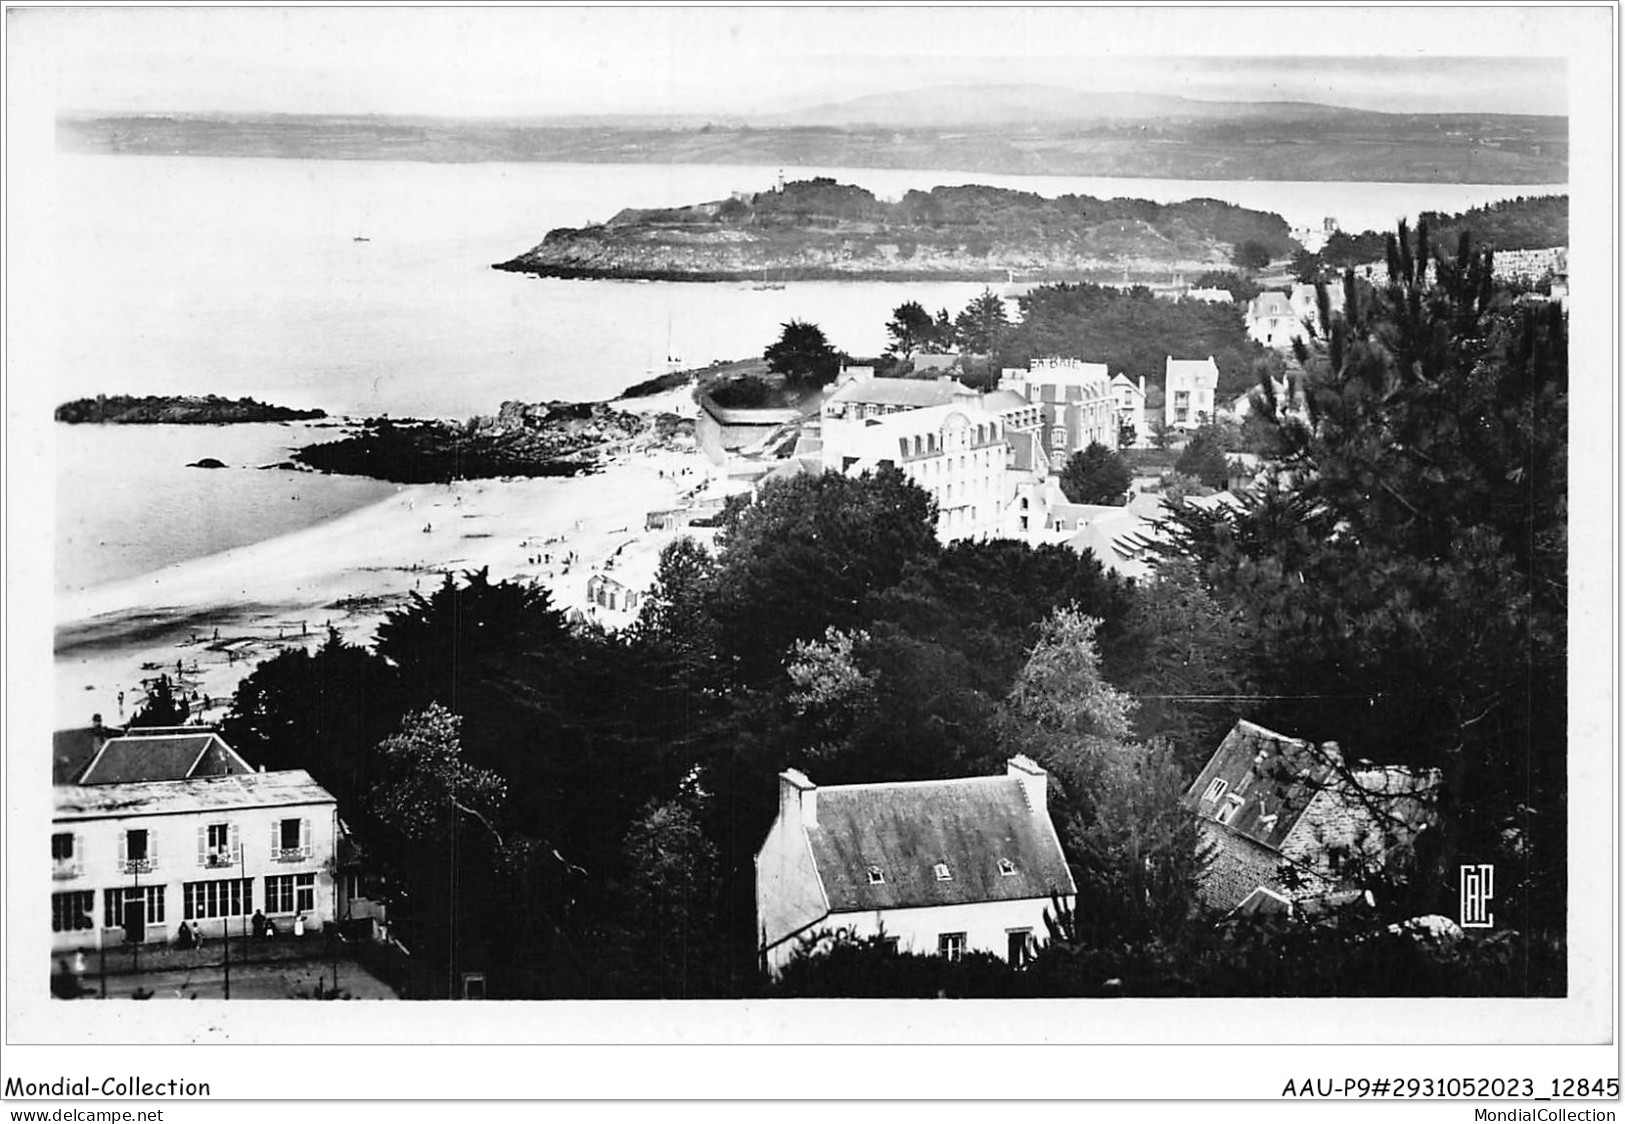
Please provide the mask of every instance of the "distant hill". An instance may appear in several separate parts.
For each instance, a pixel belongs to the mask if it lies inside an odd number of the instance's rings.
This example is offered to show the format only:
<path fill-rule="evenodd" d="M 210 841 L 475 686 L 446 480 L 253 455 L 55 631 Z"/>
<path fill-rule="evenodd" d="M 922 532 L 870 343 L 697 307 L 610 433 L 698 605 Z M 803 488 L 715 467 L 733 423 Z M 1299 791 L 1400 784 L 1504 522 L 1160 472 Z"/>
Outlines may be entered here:
<path fill-rule="evenodd" d="M 550 231 L 540 245 L 495 268 L 558 277 L 676 280 L 947 279 L 1005 281 L 1014 273 L 1025 281 L 1164 277 L 1175 270 L 1196 273 L 1230 264 L 1235 246 L 1254 240 L 1273 258 L 1285 258 L 1296 246 L 1282 217 L 1206 198 L 1173 203 L 1067 195 L 1052 199 L 1026 192 L 976 185 L 907 192 L 897 203 L 883 202 L 865 189 L 820 177 L 752 196 L 657 210 L 625 209 L 602 225 Z"/>
<path fill-rule="evenodd" d="M 1221 102 L 1145 93 L 1095 93 L 1038 84 L 944 85 L 902 92 L 878 94 L 751 119 L 758 127 L 882 127 L 911 129 L 955 126 L 982 127 L 1001 125 L 1032 126 L 1082 122 L 1168 119 L 1183 120 L 1256 120 L 1261 119 L 1322 120 L 1335 117 L 1347 120 L 1387 116 L 1306 102 Z"/>
<path fill-rule="evenodd" d="M 1297 102 L 1212 102 L 1154 94 L 1097 94 L 1037 85 L 959 85 L 880 95 L 774 115 L 696 117 L 679 115 L 468 118 L 175 113 L 123 114 L 66 113 L 57 120 L 57 144 L 63 151 L 115 155 L 406 161 L 464 163 L 489 161 L 630 164 L 708 164 L 950 170 L 971 173 L 1221 180 L 1563 184 L 1569 179 L 1567 118 L 1472 114 L 1424 115 L 1386 114 Z"/>

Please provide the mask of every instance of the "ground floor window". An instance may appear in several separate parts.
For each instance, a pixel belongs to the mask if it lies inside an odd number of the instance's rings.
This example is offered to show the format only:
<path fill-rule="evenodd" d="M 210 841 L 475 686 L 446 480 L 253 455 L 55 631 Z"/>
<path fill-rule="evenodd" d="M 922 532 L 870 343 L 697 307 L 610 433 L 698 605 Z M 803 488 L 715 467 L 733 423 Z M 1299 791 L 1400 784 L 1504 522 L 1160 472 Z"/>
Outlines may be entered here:
<path fill-rule="evenodd" d="M 1013 967 L 1020 967 L 1025 965 L 1030 961 L 1032 953 L 1032 931 L 1028 929 L 1007 931 L 1007 961 Z"/>
<path fill-rule="evenodd" d="M 191 920 L 245 916 L 253 911 L 252 879 L 240 878 L 185 883 L 185 920 Z"/>
<path fill-rule="evenodd" d="M 94 890 L 55 893 L 51 894 L 52 918 L 52 932 L 80 931 L 94 928 Z"/>
<path fill-rule="evenodd" d="M 128 887 L 104 890 L 104 928 L 125 927 L 129 908 L 140 903 L 144 908 L 143 924 L 163 924 L 165 920 L 165 885 L 155 885 L 142 887 Z"/>
<path fill-rule="evenodd" d="M 954 961 L 960 960 L 963 956 L 966 948 L 966 934 L 962 932 L 956 933 L 945 933 L 939 935 L 938 954 Z"/>
<path fill-rule="evenodd" d="M 265 881 L 265 912 L 269 914 L 309 913 L 315 911 L 315 884 L 316 876 L 313 872 L 288 875 L 266 876 Z"/>

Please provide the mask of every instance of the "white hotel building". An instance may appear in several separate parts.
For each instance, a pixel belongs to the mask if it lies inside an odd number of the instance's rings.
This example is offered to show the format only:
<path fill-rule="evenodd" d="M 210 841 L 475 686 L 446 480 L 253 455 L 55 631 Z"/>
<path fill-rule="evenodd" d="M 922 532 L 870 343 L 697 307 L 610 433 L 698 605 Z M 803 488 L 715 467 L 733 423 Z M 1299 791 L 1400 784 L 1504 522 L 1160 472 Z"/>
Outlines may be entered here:
<path fill-rule="evenodd" d="M 339 827 L 335 799 L 304 770 L 255 772 L 211 731 L 198 729 L 111 738 L 82 772 L 80 782 L 53 787 L 51 927 L 53 950 L 107 947 L 123 943 L 172 941 L 184 921 L 206 938 L 241 934 L 257 909 L 288 933 L 297 917 L 313 931 L 332 921 L 336 914 L 335 851 Z"/>

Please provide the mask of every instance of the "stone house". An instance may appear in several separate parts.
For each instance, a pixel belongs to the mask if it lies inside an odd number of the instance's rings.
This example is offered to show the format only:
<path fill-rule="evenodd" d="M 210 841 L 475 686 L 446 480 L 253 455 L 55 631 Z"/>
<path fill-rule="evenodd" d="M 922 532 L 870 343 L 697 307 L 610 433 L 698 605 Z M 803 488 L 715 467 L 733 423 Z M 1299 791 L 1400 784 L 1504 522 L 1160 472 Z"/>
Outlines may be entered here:
<path fill-rule="evenodd" d="M 1247 721 L 1237 722 L 1182 799 L 1198 818 L 1201 845 L 1212 854 L 1198 891 L 1203 903 L 1223 912 L 1264 896 L 1294 904 L 1357 888 L 1368 871 L 1397 869 L 1409 860 L 1416 838 L 1426 829 L 1439 782 L 1437 772 L 1345 763 L 1336 743 L 1316 744 L 1284 736 Z"/>

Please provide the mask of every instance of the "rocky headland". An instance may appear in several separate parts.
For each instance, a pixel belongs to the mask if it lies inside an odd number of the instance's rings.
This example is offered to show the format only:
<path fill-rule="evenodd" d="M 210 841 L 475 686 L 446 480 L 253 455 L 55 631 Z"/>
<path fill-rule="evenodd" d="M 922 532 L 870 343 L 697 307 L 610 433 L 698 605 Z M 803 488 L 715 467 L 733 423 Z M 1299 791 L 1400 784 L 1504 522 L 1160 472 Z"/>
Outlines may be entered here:
<path fill-rule="evenodd" d="M 1296 248 L 1283 217 L 1206 198 L 1168 204 L 1070 195 L 1052 199 L 1027 192 L 975 185 L 909 192 L 896 202 L 881 201 L 865 189 L 820 177 L 747 196 L 660 210 L 627 209 L 600 225 L 552 230 L 539 245 L 493 268 L 548 277 L 708 281 L 867 280 L 1070 281 L 1164 277 L 1175 270 L 1196 273 L 1233 264 L 1240 247 L 1252 243 L 1277 260 Z"/>

